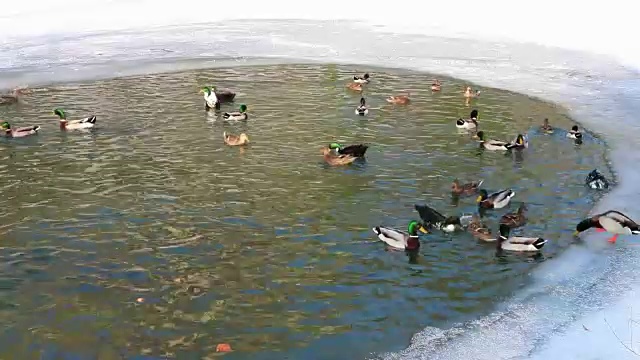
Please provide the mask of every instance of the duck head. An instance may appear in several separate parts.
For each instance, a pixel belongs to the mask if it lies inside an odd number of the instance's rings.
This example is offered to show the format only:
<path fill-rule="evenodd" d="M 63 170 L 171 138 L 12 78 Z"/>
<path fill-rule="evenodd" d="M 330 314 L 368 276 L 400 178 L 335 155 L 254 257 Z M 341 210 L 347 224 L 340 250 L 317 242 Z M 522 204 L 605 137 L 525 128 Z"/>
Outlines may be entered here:
<path fill-rule="evenodd" d="M 360 102 L 360 106 L 364 106 L 366 105 L 366 101 L 365 101 L 364 97 L 361 97 Z"/>
<path fill-rule="evenodd" d="M 4 122 L 1 123 L 0 126 L 1 129 L 7 132 L 10 132 L 11 130 L 11 126 L 9 122 L 4 121 Z"/>
<path fill-rule="evenodd" d="M 417 236 L 419 231 L 422 233 L 428 233 L 428 231 L 424 226 L 423 224 L 418 222 L 418 221 L 413 220 L 409 222 L 408 227 L 408 231 L 409 235 L 413 236 Z"/>
<path fill-rule="evenodd" d="M 573 125 L 575 126 L 572 126 L 571 130 L 574 132 L 578 132 L 579 131 L 579 127 L 577 125 Z"/>
<path fill-rule="evenodd" d="M 522 134 L 518 134 L 516 138 L 515 144 L 519 146 L 526 146 L 526 142 L 525 138 Z"/>
<path fill-rule="evenodd" d="M 482 131 L 478 131 L 475 135 L 476 138 L 481 141 L 485 141 L 485 139 L 484 132 Z"/>
<path fill-rule="evenodd" d="M 471 111 L 470 115 L 470 119 L 476 119 L 477 121 L 478 115 L 478 111 L 479 110 L 475 109 Z"/>
<path fill-rule="evenodd" d="M 576 228 L 573 234 L 575 236 L 576 236 L 580 233 L 585 231 L 593 227 L 597 227 L 599 226 L 599 222 L 598 222 L 592 218 L 588 218 L 581 221 L 576 225 Z"/>
<path fill-rule="evenodd" d="M 543 126 L 546 127 L 544 128 L 549 127 L 549 120 L 550 119 L 546 118 L 543 121 Z"/>
<path fill-rule="evenodd" d="M 485 189 L 481 189 L 480 188 L 478 197 L 476 198 L 476 202 L 479 203 L 480 203 L 488 198 L 488 194 L 486 190 Z"/>
<path fill-rule="evenodd" d="M 249 138 L 245 133 L 241 133 L 239 136 L 240 143 L 241 142 L 246 143 L 250 143 Z"/>
<path fill-rule="evenodd" d="M 370 77 L 369 73 L 365 73 L 363 77 L 365 80 L 368 80 Z"/>
<path fill-rule="evenodd" d="M 525 203 L 523 202 L 521 202 L 519 207 L 518 210 L 518 214 L 522 214 L 526 212 L 528 209 Z"/>
<path fill-rule="evenodd" d="M 203 87 L 200 91 L 200 93 L 203 93 L 208 96 L 215 92 L 215 87 L 211 87 L 207 86 L 205 87 Z"/>
<path fill-rule="evenodd" d="M 239 110 L 241 113 L 245 113 L 247 110 L 247 106 L 245 104 L 241 104 L 239 108 Z"/>
<path fill-rule="evenodd" d="M 508 238 L 510 233 L 510 229 L 508 225 L 504 224 L 501 224 L 499 227 L 499 232 L 498 243 L 500 243 L 506 241 Z"/>
<path fill-rule="evenodd" d="M 53 112 L 53 114 L 59 116 L 60 120 L 66 120 L 66 112 L 61 108 L 56 108 Z"/>

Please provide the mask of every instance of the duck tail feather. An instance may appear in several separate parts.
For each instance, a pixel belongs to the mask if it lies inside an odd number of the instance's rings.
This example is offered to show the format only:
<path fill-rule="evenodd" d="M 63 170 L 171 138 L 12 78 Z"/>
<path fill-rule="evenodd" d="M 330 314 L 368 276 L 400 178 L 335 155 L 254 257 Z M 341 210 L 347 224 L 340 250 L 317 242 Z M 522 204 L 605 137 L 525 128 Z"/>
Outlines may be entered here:
<path fill-rule="evenodd" d="M 634 235 L 640 235 L 640 229 L 636 230 L 631 230 L 631 233 Z"/>
<path fill-rule="evenodd" d="M 478 187 L 482 186 L 482 185 L 484 181 L 483 179 L 482 179 L 478 181 L 476 186 Z"/>
<path fill-rule="evenodd" d="M 542 238 L 538 238 L 535 242 L 534 240 L 533 246 L 538 249 L 541 249 L 547 242 L 548 241 Z"/>

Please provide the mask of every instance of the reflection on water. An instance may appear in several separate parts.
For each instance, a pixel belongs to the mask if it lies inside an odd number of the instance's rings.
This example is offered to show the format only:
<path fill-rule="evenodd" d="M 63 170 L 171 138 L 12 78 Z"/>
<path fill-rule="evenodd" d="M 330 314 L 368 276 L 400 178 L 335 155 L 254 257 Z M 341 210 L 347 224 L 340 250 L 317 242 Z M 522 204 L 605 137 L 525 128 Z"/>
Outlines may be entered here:
<path fill-rule="evenodd" d="M 442 93 L 430 93 L 431 75 L 403 71 L 324 65 L 279 65 L 144 76 L 104 81 L 33 93 L 26 104 L 0 109 L 0 117 L 18 125 L 41 124 L 41 135 L 22 139 L 1 139 L 1 236 L 0 319 L 6 326 L 0 338 L 0 358 L 54 358 L 65 354 L 104 359 L 135 355 L 209 358 L 217 343 L 228 342 L 236 351 L 226 357 L 282 358 L 285 353 L 297 358 L 341 358 L 404 347 L 412 333 L 427 326 L 444 326 L 482 313 L 525 282 L 530 267 L 570 245 L 572 227 L 595 200 L 582 181 L 595 166 L 606 173 L 601 143 L 587 135 L 584 145 L 576 146 L 561 131 L 544 136 L 536 129 L 545 116 L 556 126 L 570 128 L 569 119 L 554 107 L 520 95 L 486 89 L 466 107 L 462 82 L 444 78 Z M 489 192 L 510 186 L 517 194 L 510 208 L 488 212 L 486 221 L 494 227 L 502 213 L 515 210 L 520 200 L 528 203 L 530 223 L 516 232 L 550 238 L 541 256 L 507 254 L 497 258 L 492 245 L 476 243 L 468 234 L 425 236 L 419 256 L 411 262 L 402 252 L 385 251 L 370 229 L 379 224 L 404 228 L 409 220 L 418 217 L 412 205 L 426 202 L 447 215 L 474 212 L 473 196 L 452 201 L 449 191 L 454 177 L 465 181 L 483 179 Z M 519 132 L 527 133 L 531 147 L 522 153 L 506 154 L 480 151 L 467 135 L 455 131 L 454 120 L 467 115 L 474 106 L 480 110 L 480 124 L 489 138 L 512 139 Z M 244 102 L 249 107 L 250 121 L 230 124 L 204 112 L 199 88 L 208 83 L 237 90 L 236 104 L 223 104 L 222 111 L 231 111 Z M 371 144 L 366 161 L 342 168 L 324 166 L 318 148 L 331 142 Z M 66 107 L 72 119 L 97 114 L 98 128 L 89 132 L 60 133 L 51 110 Z M 367 71 L 374 77 L 363 93 L 371 110 L 367 118 L 353 115 L 360 96 L 344 88 L 349 76 Z M 252 143 L 245 149 L 223 145 L 222 132 L 247 133 Z M 387 105 L 384 97 L 407 91 L 413 95 L 411 106 Z"/>

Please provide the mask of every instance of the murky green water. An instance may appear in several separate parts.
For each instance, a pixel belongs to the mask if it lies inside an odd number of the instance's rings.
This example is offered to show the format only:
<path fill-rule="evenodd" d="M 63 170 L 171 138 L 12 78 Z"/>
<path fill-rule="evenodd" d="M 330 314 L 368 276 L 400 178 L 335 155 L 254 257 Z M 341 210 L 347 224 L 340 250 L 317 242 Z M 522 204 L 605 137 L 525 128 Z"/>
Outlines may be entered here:
<path fill-rule="evenodd" d="M 519 95 L 486 88 L 468 107 L 461 93 L 464 83 L 444 78 L 442 93 L 430 93 L 431 75 L 402 71 L 326 65 L 280 65 L 153 75 L 65 86 L 35 93 L 21 106 L 0 108 L 0 116 L 16 126 L 38 124 L 44 129 L 34 138 L 0 140 L 2 270 L 0 274 L 0 358 L 41 359 L 212 358 L 217 343 L 229 343 L 236 350 L 226 358 L 279 359 L 320 359 L 353 358 L 404 347 L 412 334 L 426 326 L 445 326 L 481 315 L 525 283 L 529 269 L 570 245 L 573 224 L 588 211 L 595 198 L 583 185 L 584 176 L 596 166 L 606 173 L 602 143 L 590 136 L 577 148 L 558 131 L 552 136 L 539 134 L 536 127 L 544 116 L 567 129 L 572 124 L 556 107 Z M 476 242 L 467 234 L 449 236 L 436 233 L 425 238 L 416 264 L 400 252 L 387 252 L 370 229 L 379 224 L 404 228 L 409 220 L 419 218 L 412 205 L 427 202 L 446 214 L 472 213 L 476 208 L 473 198 L 464 198 L 455 206 L 449 195 L 452 178 L 464 180 L 483 179 L 489 191 L 511 186 L 517 193 L 511 208 L 488 214 L 490 225 L 524 199 L 529 205 L 529 224 L 520 231 L 550 239 L 540 257 L 513 255 L 497 258 L 493 246 Z M 454 120 L 478 107 L 483 128 L 490 138 L 511 139 L 519 132 L 528 132 L 531 147 L 519 155 L 483 152 L 454 126 Z M 226 123 L 204 112 L 199 88 L 206 83 L 238 90 L 237 103 L 249 105 L 250 120 L 245 123 Z M 371 144 L 366 163 L 332 169 L 322 163 L 319 147 L 332 141 Z M 63 106 L 76 118 L 96 113 L 100 127 L 90 132 L 61 133 L 51 110 Z M 372 110 L 366 119 L 353 115 L 360 96 L 344 89 L 349 75 L 370 70 L 374 79 L 364 93 Z M 247 132 L 253 143 L 245 149 L 225 147 L 222 132 Z M 410 107 L 386 105 L 385 96 L 407 90 L 413 95 Z"/>

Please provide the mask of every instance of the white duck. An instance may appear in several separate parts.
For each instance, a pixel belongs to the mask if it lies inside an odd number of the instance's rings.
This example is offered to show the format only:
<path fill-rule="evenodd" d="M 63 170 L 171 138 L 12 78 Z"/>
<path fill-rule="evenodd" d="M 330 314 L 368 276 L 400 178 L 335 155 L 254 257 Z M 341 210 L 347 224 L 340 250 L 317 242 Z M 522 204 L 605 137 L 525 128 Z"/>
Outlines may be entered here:
<path fill-rule="evenodd" d="M 378 226 L 372 229 L 379 239 L 391 247 L 397 249 L 413 251 L 418 250 L 420 246 L 420 244 L 417 232 L 428 233 L 428 230 L 423 227 L 423 225 L 414 220 L 408 223 L 408 232 L 404 232 L 396 229 L 382 226 Z"/>
<path fill-rule="evenodd" d="M 58 108 L 53 111 L 55 115 L 59 116 L 60 129 L 65 130 L 88 129 L 94 127 L 97 120 L 97 117 L 94 115 L 89 116 L 82 119 L 76 120 L 67 120 L 66 113 L 63 109 Z"/>

